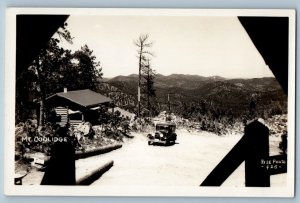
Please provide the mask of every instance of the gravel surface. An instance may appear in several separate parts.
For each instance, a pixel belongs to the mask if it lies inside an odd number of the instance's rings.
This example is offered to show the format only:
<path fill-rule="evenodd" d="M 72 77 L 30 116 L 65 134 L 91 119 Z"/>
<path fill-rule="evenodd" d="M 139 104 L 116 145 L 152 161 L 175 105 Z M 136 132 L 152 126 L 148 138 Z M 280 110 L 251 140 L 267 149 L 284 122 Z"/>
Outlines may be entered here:
<path fill-rule="evenodd" d="M 203 132 L 191 133 L 184 130 L 177 131 L 178 139 L 176 144 L 172 146 L 148 146 L 146 135 L 136 134 L 134 139 L 124 145 L 122 149 L 102 156 L 103 159 L 108 159 L 111 157 L 114 161 L 114 166 L 99 179 L 93 183 L 93 185 L 112 186 L 192 186 L 199 186 L 200 184 L 214 168 L 239 140 L 242 135 L 218 136 L 211 133 Z M 245 186 L 245 182 L 244 163 L 222 184 L 225 186 Z M 286 174 L 272 176 L 271 181 L 271 185 L 280 186 L 285 186 L 286 180 Z M 274 145 L 278 145 L 279 139 L 276 137 L 270 137 L 271 143 L 270 149 L 273 150 L 271 154 L 278 154 Z M 99 157 L 93 159 L 101 159 Z"/>

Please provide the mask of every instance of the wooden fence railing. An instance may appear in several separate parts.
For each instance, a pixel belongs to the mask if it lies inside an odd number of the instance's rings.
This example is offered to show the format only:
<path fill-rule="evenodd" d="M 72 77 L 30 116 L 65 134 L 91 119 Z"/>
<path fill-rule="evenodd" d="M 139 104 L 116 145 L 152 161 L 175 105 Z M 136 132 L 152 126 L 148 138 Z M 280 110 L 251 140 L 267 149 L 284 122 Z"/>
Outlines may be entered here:
<path fill-rule="evenodd" d="M 270 187 L 270 175 L 278 174 L 287 172 L 287 155 L 269 156 L 269 129 L 263 124 L 256 120 L 245 127 L 245 134 L 241 139 L 223 159 L 213 170 L 201 184 L 200 186 L 220 186 L 236 169 L 244 160 L 245 162 L 245 183 L 246 187 Z"/>

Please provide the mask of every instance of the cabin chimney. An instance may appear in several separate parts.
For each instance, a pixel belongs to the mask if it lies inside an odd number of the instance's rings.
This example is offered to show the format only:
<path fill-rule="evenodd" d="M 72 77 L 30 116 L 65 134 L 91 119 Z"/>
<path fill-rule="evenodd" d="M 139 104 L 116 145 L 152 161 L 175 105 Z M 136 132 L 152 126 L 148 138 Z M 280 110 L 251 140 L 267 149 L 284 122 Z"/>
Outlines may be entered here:
<path fill-rule="evenodd" d="M 67 88 L 64 88 L 64 93 L 67 93 Z"/>

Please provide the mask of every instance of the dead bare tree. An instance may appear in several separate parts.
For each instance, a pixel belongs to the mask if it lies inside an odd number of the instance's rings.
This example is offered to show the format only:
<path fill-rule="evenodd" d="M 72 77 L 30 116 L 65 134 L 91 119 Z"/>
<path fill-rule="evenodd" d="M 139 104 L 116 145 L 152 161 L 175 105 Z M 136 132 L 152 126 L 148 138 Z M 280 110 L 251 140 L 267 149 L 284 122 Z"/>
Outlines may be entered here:
<path fill-rule="evenodd" d="M 141 93 L 141 79 L 142 79 L 141 75 L 142 70 L 147 64 L 147 62 L 149 58 L 149 56 L 153 56 L 153 53 L 148 49 L 152 47 L 153 43 L 154 42 L 149 41 L 149 35 L 147 34 L 141 34 L 138 39 L 134 41 L 134 44 L 138 47 L 137 54 L 138 52 L 139 66 L 139 70 L 138 89 L 138 117 L 140 117 L 141 105 L 140 97 Z"/>

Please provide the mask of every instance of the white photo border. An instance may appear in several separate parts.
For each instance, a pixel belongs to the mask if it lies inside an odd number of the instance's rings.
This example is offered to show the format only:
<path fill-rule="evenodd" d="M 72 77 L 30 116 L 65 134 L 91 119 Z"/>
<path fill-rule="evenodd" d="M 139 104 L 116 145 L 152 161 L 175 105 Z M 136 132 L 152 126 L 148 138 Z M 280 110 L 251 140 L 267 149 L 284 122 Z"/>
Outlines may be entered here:
<path fill-rule="evenodd" d="M 181 196 L 226 197 L 294 197 L 295 171 L 295 84 L 296 86 L 295 75 L 295 10 L 282 9 L 255 9 L 251 10 L 247 9 L 143 9 L 139 8 L 135 9 L 113 8 L 7 8 L 6 13 L 6 29 L 5 52 L 5 99 L 4 103 L 5 109 L 5 124 L 4 183 L 5 195 L 44 196 L 49 196 L 53 195 L 58 196 Z M 288 125 L 289 139 L 288 146 L 289 152 L 288 156 L 287 179 L 287 187 L 271 188 L 256 188 L 246 187 L 242 188 L 232 187 L 143 187 L 126 187 L 114 186 L 116 187 L 83 186 L 20 186 L 14 185 L 12 178 L 14 175 L 14 158 L 15 142 L 14 138 L 15 130 L 15 82 L 16 66 L 15 62 L 16 54 L 16 14 L 44 14 L 93 15 L 104 16 L 108 15 L 149 16 L 272 16 L 289 17 L 289 44 L 288 103 Z"/>

